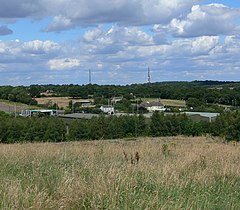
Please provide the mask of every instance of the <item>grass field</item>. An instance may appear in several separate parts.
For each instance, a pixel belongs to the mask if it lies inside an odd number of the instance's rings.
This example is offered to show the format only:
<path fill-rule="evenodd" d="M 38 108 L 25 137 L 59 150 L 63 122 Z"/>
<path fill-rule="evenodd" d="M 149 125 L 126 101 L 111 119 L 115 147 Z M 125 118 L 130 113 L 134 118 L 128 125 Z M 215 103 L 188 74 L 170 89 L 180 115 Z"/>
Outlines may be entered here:
<path fill-rule="evenodd" d="M 209 137 L 190 138 L 180 137 L 170 138 L 140 139 L 136 141 L 96 141 L 90 142 L 60 143 L 0 145 L 0 209 L 130 209 L 225 209 L 240 209 L 240 146 L 236 144 L 224 144 Z M 135 155 L 137 151 L 140 157 L 138 164 Z"/>
<path fill-rule="evenodd" d="M 184 107 L 186 106 L 186 102 L 183 100 L 179 100 L 163 99 L 159 99 L 160 102 L 165 106 L 180 107 Z M 158 101 L 158 99 L 154 98 L 144 98 L 141 100 L 146 101 L 150 101 L 148 102 L 154 101 Z"/>
<path fill-rule="evenodd" d="M 160 102 L 166 106 L 181 107 L 186 107 L 186 102 L 183 100 L 178 100 L 164 99 L 160 99 Z"/>

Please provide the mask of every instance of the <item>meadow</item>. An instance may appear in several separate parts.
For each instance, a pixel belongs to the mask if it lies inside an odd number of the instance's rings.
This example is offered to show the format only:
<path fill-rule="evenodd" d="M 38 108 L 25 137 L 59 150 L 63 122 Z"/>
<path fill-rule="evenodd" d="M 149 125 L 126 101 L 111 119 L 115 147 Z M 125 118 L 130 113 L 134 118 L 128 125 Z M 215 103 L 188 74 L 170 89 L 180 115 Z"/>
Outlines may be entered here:
<path fill-rule="evenodd" d="M 92 141 L 55 143 L 0 144 L 0 209 L 124 209 L 209 209 L 240 209 L 240 145 L 234 142 L 226 144 L 217 138 L 205 137 L 181 137 L 147 138 L 107 141 Z"/>
<path fill-rule="evenodd" d="M 157 102 L 155 101 L 160 101 L 164 106 L 173 107 L 186 107 L 186 101 L 182 100 L 165 99 L 150 98 L 141 98 L 142 101 L 147 101 L 151 102 L 153 101 Z"/>

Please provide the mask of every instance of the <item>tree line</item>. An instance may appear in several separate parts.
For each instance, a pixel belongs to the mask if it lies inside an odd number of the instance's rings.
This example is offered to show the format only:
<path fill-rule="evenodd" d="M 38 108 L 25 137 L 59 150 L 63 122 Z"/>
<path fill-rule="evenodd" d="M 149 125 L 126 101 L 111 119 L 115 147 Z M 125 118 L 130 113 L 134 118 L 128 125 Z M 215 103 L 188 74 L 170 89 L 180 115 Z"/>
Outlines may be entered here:
<path fill-rule="evenodd" d="M 37 101 L 34 99 L 32 97 L 29 92 L 28 88 L 23 86 L 11 87 L 13 86 L 0 86 L 0 99 L 8 100 L 14 102 L 19 102 L 30 105 L 37 105 Z"/>
<path fill-rule="evenodd" d="M 148 84 L 135 84 L 120 86 L 122 85 L 99 85 L 95 84 L 81 85 L 67 84 L 69 85 L 41 85 L 19 86 L 14 87 L 10 86 L 0 86 L 0 99 L 4 99 L 16 102 L 20 102 L 28 104 L 36 104 L 35 97 L 44 97 L 44 92 L 49 92 L 54 96 L 65 96 L 75 98 L 85 98 L 92 97 L 96 100 L 108 99 L 114 96 L 122 96 L 128 100 L 136 98 L 149 98 L 176 99 L 186 100 L 189 106 L 203 106 L 207 104 L 215 103 L 227 105 L 238 106 L 240 105 L 240 83 L 236 82 L 203 81 L 195 81 L 191 82 L 160 82 Z"/>
<path fill-rule="evenodd" d="M 183 135 L 190 136 L 210 135 L 223 137 L 227 140 L 240 140 L 240 113 L 236 112 L 232 113 L 224 113 L 217 117 L 216 121 L 211 123 L 200 121 L 202 122 L 195 122 L 191 120 L 185 115 L 167 115 L 165 116 L 161 113 L 155 112 L 150 119 L 146 118 L 141 115 L 137 116 L 102 116 L 89 119 L 73 120 L 68 126 L 63 120 L 54 117 L 32 118 L 14 118 L 0 115 L 0 139 L 1 143 L 30 142 L 54 142 L 77 141 L 107 139 L 130 138 L 150 136 L 154 137 Z"/>

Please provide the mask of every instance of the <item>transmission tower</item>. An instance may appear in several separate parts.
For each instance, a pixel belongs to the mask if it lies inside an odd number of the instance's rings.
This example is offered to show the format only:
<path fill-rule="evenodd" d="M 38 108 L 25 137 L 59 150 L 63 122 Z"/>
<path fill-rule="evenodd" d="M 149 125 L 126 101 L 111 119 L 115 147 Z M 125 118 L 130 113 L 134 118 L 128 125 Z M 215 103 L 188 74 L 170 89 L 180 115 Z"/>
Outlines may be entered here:
<path fill-rule="evenodd" d="M 150 72 L 150 68 L 148 66 L 148 83 L 151 83 L 151 77 Z"/>
<path fill-rule="evenodd" d="M 92 80 L 91 75 L 91 69 L 89 69 L 89 84 L 91 84 L 91 78 Z"/>

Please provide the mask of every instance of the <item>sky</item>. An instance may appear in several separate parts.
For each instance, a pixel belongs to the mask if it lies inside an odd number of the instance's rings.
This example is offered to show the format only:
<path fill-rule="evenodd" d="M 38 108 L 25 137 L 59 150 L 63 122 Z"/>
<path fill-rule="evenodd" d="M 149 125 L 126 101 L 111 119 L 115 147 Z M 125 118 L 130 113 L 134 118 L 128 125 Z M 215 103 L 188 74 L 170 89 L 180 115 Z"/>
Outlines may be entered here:
<path fill-rule="evenodd" d="M 146 83 L 148 79 L 148 67 L 150 68 L 151 82 L 174 81 L 210 80 L 233 81 L 240 81 L 240 1 L 235 0 L 106 0 L 9 0 L 0 0 L 0 85 L 58 84 L 89 84 L 89 68 L 91 72 L 91 82 L 97 84 L 110 84 L 123 85 L 137 83 Z"/>

